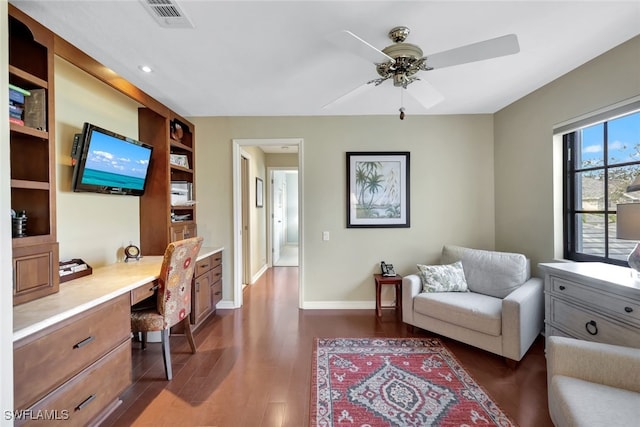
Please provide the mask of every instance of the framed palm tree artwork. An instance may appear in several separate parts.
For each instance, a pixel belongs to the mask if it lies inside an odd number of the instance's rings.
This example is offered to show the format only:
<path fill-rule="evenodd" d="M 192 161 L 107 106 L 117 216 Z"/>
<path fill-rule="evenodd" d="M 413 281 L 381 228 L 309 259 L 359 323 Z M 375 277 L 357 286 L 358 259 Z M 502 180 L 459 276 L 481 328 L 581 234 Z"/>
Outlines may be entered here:
<path fill-rule="evenodd" d="M 347 186 L 347 228 L 381 228 L 410 227 L 410 192 L 409 188 L 410 152 L 346 152 Z"/>

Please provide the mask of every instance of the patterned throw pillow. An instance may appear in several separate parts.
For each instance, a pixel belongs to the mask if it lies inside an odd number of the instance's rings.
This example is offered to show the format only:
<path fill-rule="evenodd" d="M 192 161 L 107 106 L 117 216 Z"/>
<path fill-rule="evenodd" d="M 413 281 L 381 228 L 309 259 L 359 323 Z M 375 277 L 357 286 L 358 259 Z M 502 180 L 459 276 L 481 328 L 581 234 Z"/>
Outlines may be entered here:
<path fill-rule="evenodd" d="M 423 286 L 423 292 L 431 293 L 436 292 L 469 292 L 461 261 L 454 262 L 456 263 L 445 265 L 417 265 Z"/>

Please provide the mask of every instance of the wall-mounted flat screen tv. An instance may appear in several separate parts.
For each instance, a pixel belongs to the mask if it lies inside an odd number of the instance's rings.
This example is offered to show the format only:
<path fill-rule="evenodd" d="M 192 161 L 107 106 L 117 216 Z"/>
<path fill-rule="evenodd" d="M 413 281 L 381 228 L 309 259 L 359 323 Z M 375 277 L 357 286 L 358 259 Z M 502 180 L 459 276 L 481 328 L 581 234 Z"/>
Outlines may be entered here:
<path fill-rule="evenodd" d="M 149 171 L 153 147 L 147 144 L 99 127 L 89 123 L 84 123 L 82 134 L 77 135 L 77 145 L 74 149 L 72 155 L 75 161 L 72 183 L 72 190 L 78 192 L 91 192 L 140 196 L 144 193 Z"/>

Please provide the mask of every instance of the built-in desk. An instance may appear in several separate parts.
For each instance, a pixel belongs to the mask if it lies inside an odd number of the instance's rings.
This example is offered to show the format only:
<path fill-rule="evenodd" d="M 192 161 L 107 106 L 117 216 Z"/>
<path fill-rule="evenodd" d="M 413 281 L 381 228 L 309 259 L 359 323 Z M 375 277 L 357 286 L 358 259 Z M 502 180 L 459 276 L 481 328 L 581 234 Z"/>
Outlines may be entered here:
<path fill-rule="evenodd" d="M 146 256 L 135 262 L 122 262 L 94 269 L 92 274 L 61 284 L 59 292 L 15 307 L 13 311 L 14 324 L 14 400 L 16 409 L 25 411 L 26 417 L 15 421 L 16 425 L 30 424 L 33 420 L 28 417 L 44 413 L 67 425 L 81 425 L 98 423 L 121 403 L 119 396 L 131 384 L 130 308 L 134 296 L 146 293 L 159 275 L 163 256 Z M 222 248 L 202 248 L 197 261 L 208 263 L 212 256 L 221 257 Z"/>

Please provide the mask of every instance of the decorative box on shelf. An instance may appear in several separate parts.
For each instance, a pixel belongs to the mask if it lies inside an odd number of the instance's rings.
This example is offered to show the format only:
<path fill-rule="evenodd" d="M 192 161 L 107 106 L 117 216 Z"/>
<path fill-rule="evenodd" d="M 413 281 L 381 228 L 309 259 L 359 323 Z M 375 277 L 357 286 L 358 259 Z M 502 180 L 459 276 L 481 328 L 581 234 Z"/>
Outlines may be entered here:
<path fill-rule="evenodd" d="M 92 274 L 92 268 L 81 259 L 73 259 L 65 261 L 59 261 L 59 269 L 60 283 L 66 282 L 75 279 Z"/>

